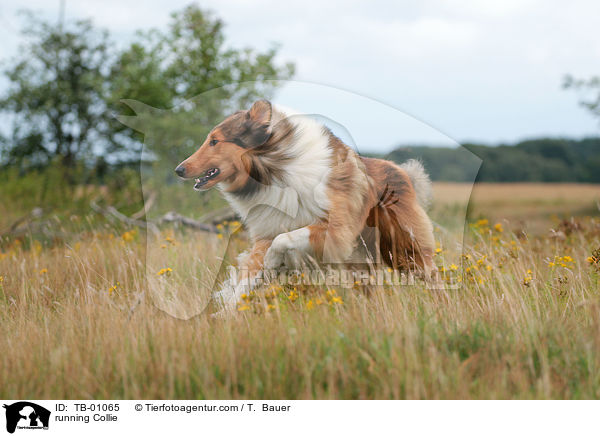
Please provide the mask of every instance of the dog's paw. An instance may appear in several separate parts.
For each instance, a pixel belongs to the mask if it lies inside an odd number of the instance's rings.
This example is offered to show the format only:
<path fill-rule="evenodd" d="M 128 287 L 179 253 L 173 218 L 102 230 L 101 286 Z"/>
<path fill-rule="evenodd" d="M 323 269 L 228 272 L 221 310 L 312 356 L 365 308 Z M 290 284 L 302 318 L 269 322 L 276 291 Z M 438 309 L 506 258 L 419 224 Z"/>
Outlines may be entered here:
<path fill-rule="evenodd" d="M 266 270 L 272 270 L 277 269 L 285 265 L 285 256 L 286 252 L 292 248 L 291 240 L 286 232 L 279 235 L 274 239 L 265 256 L 264 262 L 264 266 Z"/>
<path fill-rule="evenodd" d="M 284 259 L 285 249 L 275 248 L 272 245 L 267 252 L 264 259 L 264 269 L 268 271 L 272 270 L 276 270 L 284 265 Z"/>
<path fill-rule="evenodd" d="M 237 301 L 236 294 L 229 289 L 223 289 L 213 294 L 213 299 L 216 304 L 217 311 L 210 315 L 211 318 L 218 318 L 222 319 L 232 317 L 236 313 Z"/>
<path fill-rule="evenodd" d="M 235 287 L 232 285 L 231 280 L 226 280 L 223 284 L 222 288 L 218 291 L 212 293 L 212 300 L 219 304 L 221 306 L 225 305 L 226 302 L 234 298 L 235 294 Z"/>
<path fill-rule="evenodd" d="M 265 256 L 264 263 L 265 270 L 274 270 L 283 267 L 290 269 L 298 268 L 302 265 L 304 256 L 306 255 L 307 248 L 309 248 L 308 239 L 309 233 L 307 229 L 301 229 L 291 232 L 278 235 L 273 241 Z"/>

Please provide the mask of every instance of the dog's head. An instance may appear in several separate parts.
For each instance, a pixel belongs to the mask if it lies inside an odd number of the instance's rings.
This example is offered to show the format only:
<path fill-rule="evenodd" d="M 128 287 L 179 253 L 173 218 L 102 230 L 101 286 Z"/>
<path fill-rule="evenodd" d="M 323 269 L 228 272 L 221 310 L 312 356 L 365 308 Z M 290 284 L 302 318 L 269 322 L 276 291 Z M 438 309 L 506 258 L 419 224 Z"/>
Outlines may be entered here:
<path fill-rule="evenodd" d="M 258 100 L 248 111 L 239 111 L 230 116 L 211 130 L 203 144 L 189 157 L 176 167 L 175 171 L 178 176 L 188 179 L 196 178 L 195 190 L 207 190 L 221 182 L 227 183 L 229 190 L 235 190 L 245 184 L 250 176 L 251 162 L 248 155 L 249 151 L 266 143 L 271 135 L 272 131 L 272 104 L 265 100 Z"/>

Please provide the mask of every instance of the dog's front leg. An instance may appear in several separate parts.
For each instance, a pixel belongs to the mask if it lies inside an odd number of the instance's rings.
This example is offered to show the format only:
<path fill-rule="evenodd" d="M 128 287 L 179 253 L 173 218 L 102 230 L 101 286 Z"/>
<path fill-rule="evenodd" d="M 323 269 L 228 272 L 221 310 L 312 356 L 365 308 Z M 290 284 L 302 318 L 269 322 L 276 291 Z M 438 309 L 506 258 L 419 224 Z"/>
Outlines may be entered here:
<path fill-rule="evenodd" d="M 274 270 L 282 266 L 293 269 L 301 267 L 306 260 L 313 259 L 319 262 L 330 263 L 343 263 L 352 253 L 360 231 L 359 227 L 355 228 L 342 219 L 334 222 L 328 221 L 319 222 L 302 228 L 278 235 L 273 241 L 266 254 L 264 262 L 265 270 Z"/>
<path fill-rule="evenodd" d="M 238 268 L 231 274 L 230 279 L 226 282 L 221 290 L 217 294 L 224 309 L 219 314 L 224 312 L 233 310 L 243 294 L 248 293 L 262 283 L 263 279 L 261 273 L 263 266 L 265 254 L 271 245 L 272 240 L 260 240 L 255 242 L 250 252 L 240 258 Z"/>

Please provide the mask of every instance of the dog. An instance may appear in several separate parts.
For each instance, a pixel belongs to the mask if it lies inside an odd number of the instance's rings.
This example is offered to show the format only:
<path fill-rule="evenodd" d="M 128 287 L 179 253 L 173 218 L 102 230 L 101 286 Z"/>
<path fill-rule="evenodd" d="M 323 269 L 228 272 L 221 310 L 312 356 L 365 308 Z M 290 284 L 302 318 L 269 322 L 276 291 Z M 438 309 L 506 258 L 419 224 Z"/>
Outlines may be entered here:
<path fill-rule="evenodd" d="M 297 267 L 309 258 L 320 264 L 350 264 L 363 261 L 370 255 L 370 262 L 398 269 L 415 269 L 428 279 L 437 271 L 433 259 L 435 245 L 432 224 L 426 212 L 432 193 L 430 178 L 419 161 L 410 160 L 401 165 L 385 160 L 360 156 L 331 132 L 327 127 L 312 118 L 272 104 L 265 100 L 258 100 L 249 109 L 235 112 L 211 130 L 203 144 L 174 170 L 183 179 L 195 179 L 194 190 L 203 191 L 217 187 L 232 207 L 242 218 L 253 247 L 238 259 L 239 267 L 246 274 L 234 283 L 229 282 L 221 293 L 226 307 L 234 307 L 240 296 L 259 284 L 262 271 Z"/>

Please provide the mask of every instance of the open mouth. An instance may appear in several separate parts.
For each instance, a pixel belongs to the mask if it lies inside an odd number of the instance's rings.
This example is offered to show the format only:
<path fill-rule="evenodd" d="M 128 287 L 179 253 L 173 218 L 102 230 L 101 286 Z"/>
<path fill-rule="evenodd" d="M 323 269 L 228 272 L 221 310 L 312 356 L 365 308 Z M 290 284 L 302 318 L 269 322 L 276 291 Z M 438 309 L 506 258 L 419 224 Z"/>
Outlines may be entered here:
<path fill-rule="evenodd" d="M 211 169 L 207 170 L 203 176 L 195 179 L 195 182 L 194 189 L 199 189 L 212 179 L 213 179 L 218 175 L 220 174 L 220 169 L 218 168 L 209 168 Z"/>

